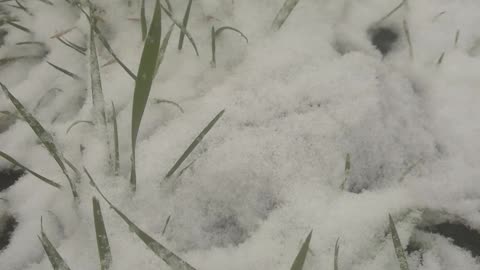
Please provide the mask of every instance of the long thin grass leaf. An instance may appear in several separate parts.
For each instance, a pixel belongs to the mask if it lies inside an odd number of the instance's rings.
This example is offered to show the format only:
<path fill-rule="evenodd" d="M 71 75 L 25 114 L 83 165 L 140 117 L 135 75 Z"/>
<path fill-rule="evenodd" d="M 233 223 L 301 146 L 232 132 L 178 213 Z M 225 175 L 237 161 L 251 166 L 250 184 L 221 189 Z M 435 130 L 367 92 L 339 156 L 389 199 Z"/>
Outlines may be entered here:
<path fill-rule="evenodd" d="M 247 37 L 239 30 L 233 27 L 228 26 L 224 26 L 219 28 L 215 31 L 215 36 L 217 36 L 221 34 L 224 30 L 230 30 L 238 33 L 245 39 L 247 43 L 249 42 Z"/>
<path fill-rule="evenodd" d="M 109 205 L 111 209 L 113 209 L 129 227 L 131 231 L 137 235 L 149 248 L 153 252 L 160 258 L 166 262 L 173 270 L 196 270 L 192 266 L 182 259 L 177 255 L 168 249 L 153 238 L 142 230 L 134 223 L 124 214 L 107 199 L 100 190 L 87 170 L 84 168 L 86 174 L 90 180 L 90 184 L 94 187 Z"/>
<path fill-rule="evenodd" d="M 33 12 L 32 14 L 23 4 L 22 5 L 20 1 L 16 0 L 15 1 L 18 6 L 21 9 L 26 13 L 31 16 L 33 16 Z"/>
<path fill-rule="evenodd" d="M 37 45 L 44 46 L 46 45 L 42 42 L 34 41 L 26 41 L 22 42 L 17 42 L 16 45 Z"/>
<path fill-rule="evenodd" d="M 100 270 L 110 270 L 112 261 L 112 256 L 107 234 L 102 214 L 100 204 L 97 198 L 93 197 L 92 199 L 94 219 L 95 229 L 98 249 L 100 261 Z"/>
<path fill-rule="evenodd" d="M 47 132 L 43 127 L 26 109 L 10 92 L 4 84 L 0 82 L 0 86 L 2 87 L 3 91 L 13 104 L 17 110 L 22 116 L 32 129 L 39 139 L 55 160 L 68 180 L 71 188 L 74 199 L 78 199 L 78 196 L 76 186 L 69 175 L 63 162 L 62 155 L 58 150 L 50 133 Z"/>
<path fill-rule="evenodd" d="M 400 4 L 399 4 L 393 9 L 388 13 L 376 22 L 375 24 L 379 24 L 384 21 L 396 12 L 403 6 L 406 4 L 406 0 L 402 0 Z"/>
<path fill-rule="evenodd" d="M 27 171 L 42 181 L 50 185 L 59 189 L 63 188 L 62 187 L 61 185 L 37 173 L 31 170 L 23 165 L 12 157 L 5 153 L 1 151 L 0 152 L 0 157 L 2 157 L 11 163 Z"/>
<path fill-rule="evenodd" d="M 57 41 L 58 40 L 63 44 L 79 53 L 83 55 L 85 55 L 87 54 L 83 51 L 82 51 L 68 43 L 60 37 L 57 37 Z"/>
<path fill-rule="evenodd" d="M 192 1 L 193 0 L 189 0 L 184 16 L 183 21 L 183 26 L 186 30 L 188 23 L 191 9 Z M 178 47 L 178 50 L 180 50 L 182 49 L 185 35 L 183 32 L 180 32 Z"/>
<path fill-rule="evenodd" d="M 340 249 L 339 243 L 339 239 L 338 238 L 335 245 L 334 262 L 334 270 L 338 270 L 339 269 L 338 264 L 339 249 Z"/>
<path fill-rule="evenodd" d="M 279 30 L 291 13 L 297 4 L 298 4 L 299 0 L 285 0 L 284 4 L 280 10 L 277 14 L 272 24 L 272 30 Z"/>
<path fill-rule="evenodd" d="M 216 66 L 216 38 L 215 31 L 216 33 L 214 26 L 212 26 L 211 31 L 211 41 L 212 57 L 211 64 L 212 68 L 215 68 Z"/>
<path fill-rule="evenodd" d="M 56 65 L 48 61 L 46 61 L 49 65 L 61 72 L 72 78 L 76 80 L 81 80 L 81 78 L 77 75 L 71 72 Z"/>
<path fill-rule="evenodd" d="M 403 20 L 403 27 L 407 40 L 409 51 L 409 55 L 412 61 L 414 58 L 413 46 L 412 43 L 410 33 L 407 21 L 405 20 Z"/>
<path fill-rule="evenodd" d="M 141 5 L 140 20 L 141 24 L 142 40 L 144 41 L 146 37 L 147 33 L 147 23 L 145 13 L 145 0 L 141 0 Z"/>
<path fill-rule="evenodd" d="M 40 108 L 41 107 L 47 104 L 52 101 L 55 97 L 57 93 L 59 93 L 63 92 L 63 90 L 59 88 L 51 88 L 40 98 L 33 110 L 34 113 L 38 111 Z"/>
<path fill-rule="evenodd" d="M 169 100 L 161 99 L 153 99 L 152 103 L 155 104 L 160 104 L 164 103 L 165 104 L 169 104 L 174 106 L 180 110 L 180 112 L 184 113 L 184 111 L 182 107 L 177 103 Z"/>
<path fill-rule="evenodd" d="M 119 155 L 119 138 L 118 134 L 117 115 L 116 111 L 113 101 L 112 103 L 112 119 L 113 125 L 114 145 L 114 171 L 115 175 L 119 175 L 120 168 Z"/>
<path fill-rule="evenodd" d="M 137 137 L 144 111 L 145 111 L 153 80 L 155 76 L 156 63 L 158 58 L 161 36 L 161 12 L 159 0 L 157 0 L 153 17 L 145 43 L 140 62 L 134 92 L 132 114 L 132 128 L 131 132 L 132 144 L 132 158 L 130 182 L 133 190 L 135 190 L 136 186 L 135 155 L 135 150 Z"/>
<path fill-rule="evenodd" d="M 216 39 L 223 31 L 228 30 L 236 32 L 240 34 L 246 41 L 248 44 L 248 38 L 239 30 L 235 28 L 228 26 L 225 26 L 218 28 L 216 31 L 214 27 L 212 27 L 211 35 L 212 33 L 212 59 L 211 64 L 212 62 L 212 67 L 215 67 L 216 65 Z"/>
<path fill-rule="evenodd" d="M 94 123 L 94 122 L 86 120 L 79 120 L 74 122 L 67 128 L 66 133 L 67 134 L 68 134 L 72 128 L 79 124 L 88 124 L 92 126 L 96 125 Z"/>
<path fill-rule="evenodd" d="M 454 46 L 456 49 L 459 41 L 460 35 L 460 30 L 457 30 L 456 32 L 454 44 Z"/>
<path fill-rule="evenodd" d="M 12 26 L 18 29 L 27 33 L 31 33 L 31 31 L 27 28 L 11 21 L 9 21 L 5 22 Z"/>
<path fill-rule="evenodd" d="M 157 73 L 160 65 L 163 61 L 170 38 L 173 30 L 174 24 L 172 24 L 169 29 L 162 42 L 159 50 L 158 61 L 157 59 L 156 69 L 155 73 Z"/>
<path fill-rule="evenodd" d="M 345 162 L 344 175 L 344 179 L 340 187 L 341 190 L 343 190 L 345 189 L 345 185 L 348 180 L 349 176 L 350 176 L 351 164 L 351 160 L 350 153 L 347 153 L 346 159 Z"/>
<path fill-rule="evenodd" d="M 202 140 L 204 137 L 216 123 L 221 117 L 224 114 L 225 110 L 222 110 L 215 116 L 201 132 L 190 145 L 176 162 L 166 175 L 165 178 L 168 178 L 174 174 L 175 172 L 180 166 L 196 147 Z"/>
<path fill-rule="evenodd" d="M 295 259 L 290 269 L 291 270 L 302 270 L 304 265 L 309 248 L 309 245 L 311 240 L 312 234 L 312 230 L 307 237 Z"/>
<path fill-rule="evenodd" d="M 70 268 L 50 241 L 45 233 L 43 229 L 43 224 L 41 227 L 41 236 L 39 236 L 39 239 L 52 266 L 54 270 L 70 270 Z"/>
<path fill-rule="evenodd" d="M 398 234 L 393 220 L 390 214 L 389 217 L 389 226 L 395 251 L 399 264 L 401 270 L 409 270 L 407 259 Z"/>
<path fill-rule="evenodd" d="M 162 231 L 162 235 L 164 235 L 168 226 L 168 225 L 170 221 L 171 215 L 168 216 Z"/>
<path fill-rule="evenodd" d="M 186 28 L 184 27 L 182 23 L 177 20 L 170 11 L 161 4 L 160 3 L 162 10 L 164 10 L 167 15 L 172 21 L 181 31 L 183 33 L 186 35 L 193 47 L 197 56 L 199 56 L 199 53 L 195 42 L 193 38 Z"/>

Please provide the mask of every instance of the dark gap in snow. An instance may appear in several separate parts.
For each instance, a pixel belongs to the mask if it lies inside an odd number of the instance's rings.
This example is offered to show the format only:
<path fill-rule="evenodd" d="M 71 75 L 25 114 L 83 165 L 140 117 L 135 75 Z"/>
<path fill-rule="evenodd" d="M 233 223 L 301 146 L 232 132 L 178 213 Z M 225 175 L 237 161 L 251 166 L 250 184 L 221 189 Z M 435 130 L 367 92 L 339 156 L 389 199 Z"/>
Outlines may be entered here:
<path fill-rule="evenodd" d="M 377 27 L 379 28 L 374 28 L 369 31 L 370 37 L 372 43 L 381 53 L 384 56 L 390 52 L 394 44 L 398 39 L 398 35 L 393 29 L 385 27 Z"/>
<path fill-rule="evenodd" d="M 465 225 L 466 224 L 445 222 L 427 227 L 423 229 L 428 232 L 433 233 L 439 234 L 445 237 L 453 240 L 453 244 L 458 246 L 471 252 L 474 257 L 480 257 L 480 234 L 478 231 L 471 228 Z"/>
<path fill-rule="evenodd" d="M 25 174 L 25 170 L 15 169 L 3 169 L 0 173 L 0 192 L 5 190 L 14 184 L 19 178 Z"/>
<path fill-rule="evenodd" d="M 3 217 L 0 217 L 0 252 L 9 245 L 11 237 L 18 223 L 14 217 L 10 215 L 7 215 Z"/>

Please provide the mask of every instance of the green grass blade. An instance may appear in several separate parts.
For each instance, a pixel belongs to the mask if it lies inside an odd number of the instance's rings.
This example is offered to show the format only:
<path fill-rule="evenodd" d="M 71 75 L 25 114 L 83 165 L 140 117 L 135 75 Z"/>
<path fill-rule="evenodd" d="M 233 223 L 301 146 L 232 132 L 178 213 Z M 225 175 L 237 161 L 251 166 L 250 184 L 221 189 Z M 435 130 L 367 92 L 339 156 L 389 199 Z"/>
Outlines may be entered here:
<path fill-rule="evenodd" d="M 11 163 L 27 171 L 42 181 L 50 185 L 59 189 L 63 188 L 62 187 L 61 185 L 31 170 L 23 165 L 12 157 L 5 153 L 1 151 L 0 152 L 0 157 L 2 157 Z"/>
<path fill-rule="evenodd" d="M 457 48 L 460 36 L 460 30 L 457 30 L 456 33 L 454 43 L 454 47 Z"/>
<path fill-rule="evenodd" d="M 81 80 L 81 78 L 77 75 L 71 72 L 56 65 L 48 61 L 46 61 L 49 65 L 61 72 L 72 78 L 76 80 Z"/>
<path fill-rule="evenodd" d="M 345 189 L 345 185 L 348 180 L 350 174 L 351 168 L 351 160 L 350 153 L 347 153 L 346 159 L 345 162 L 344 175 L 344 179 L 340 187 L 341 190 L 343 190 Z"/>
<path fill-rule="evenodd" d="M 100 204 L 97 198 L 93 197 L 92 199 L 94 219 L 95 229 L 98 249 L 100 261 L 100 270 L 108 270 L 111 268 L 112 256 L 107 234 L 101 210 Z"/>
<path fill-rule="evenodd" d="M 338 264 L 339 249 L 340 249 L 339 243 L 339 239 L 338 238 L 335 245 L 334 262 L 334 270 L 338 270 L 339 269 Z"/>
<path fill-rule="evenodd" d="M 11 21 L 7 21 L 5 22 L 12 26 L 18 29 L 27 33 L 31 33 L 31 31 L 27 28 Z"/>
<path fill-rule="evenodd" d="M 60 93 L 65 92 L 62 89 L 58 88 L 51 88 L 40 98 L 33 110 L 34 113 L 38 111 L 42 105 L 49 104 L 47 103 L 54 99 L 57 93 Z"/>
<path fill-rule="evenodd" d="M 79 124 L 83 124 L 81 123 L 92 125 L 90 126 L 94 126 L 94 123 L 91 121 L 83 120 L 79 120 L 74 122 L 67 128 L 66 133 L 67 134 L 68 134 L 72 128 Z"/>
<path fill-rule="evenodd" d="M 239 30 L 235 28 L 228 26 L 223 26 L 216 30 L 215 29 L 213 26 L 211 31 L 212 39 L 212 59 L 211 61 L 212 67 L 216 67 L 216 39 L 224 30 L 228 30 L 236 32 L 240 34 L 246 41 L 248 44 L 248 38 Z"/>
<path fill-rule="evenodd" d="M 70 270 L 69 266 L 67 264 L 56 249 L 55 248 L 48 238 L 43 229 L 43 225 L 41 225 L 41 236 L 39 236 L 39 239 L 52 266 L 54 270 Z"/>
<path fill-rule="evenodd" d="M 181 31 L 183 33 L 186 35 L 193 47 L 197 56 L 199 56 L 198 48 L 197 47 L 195 42 L 193 38 L 186 28 L 183 25 L 183 24 L 173 17 L 172 13 L 166 8 L 161 4 L 160 3 L 162 10 L 164 10 L 167 15 L 172 21 Z"/>
<path fill-rule="evenodd" d="M 398 234 L 393 220 L 390 214 L 389 217 L 389 226 L 395 251 L 399 264 L 401 270 L 409 270 L 407 259 Z"/>
<path fill-rule="evenodd" d="M 280 10 L 277 14 L 272 24 L 272 30 L 279 30 L 291 13 L 297 4 L 298 4 L 299 0 L 285 0 L 284 4 Z"/>
<path fill-rule="evenodd" d="M 186 30 L 188 24 L 190 13 L 192 2 L 192 0 L 189 0 L 184 16 L 183 21 L 183 26 Z M 180 50 L 182 49 L 185 35 L 184 32 L 180 32 L 178 47 L 178 50 Z"/>
<path fill-rule="evenodd" d="M 291 270 L 302 270 L 304 265 L 309 248 L 309 245 L 311 240 L 312 234 L 312 230 L 307 237 L 295 259 L 290 269 Z"/>
<path fill-rule="evenodd" d="M 221 117 L 224 114 L 225 110 L 223 110 L 217 114 L 208 124 L 195 139 L 176 162 L 164 178 L 168 178 L 174 174 L 175 172 L 180 166 L 196 147 L 202 140 L 204 137 L 216 123 Z"/>
<path fill-rule="evenodd" d="M 216 33 L 214 26 L 212 26 L 211 31 L 211 40 L 212 56 L 211 65 L 214 69 L 216 66 L 216 37 L 215 33 Z"/>
<path fill-rule="evenodd" d="M 377 25 L 384 21 L 396 12 L 403 6 L 406 4 L 406 0 L 402 0 L 400 4 L 399 4 L 393 9 L 388 13 L 376 22 L 375 25 Z"/>
<path fill-rule="evenodd" d="M 184 113 L 184 111 L 182 107 L 177 103 L 169 100 L 161 99 L 153 99 L 152 103 L 155 104 L 169 104 L 175 106 L 180 112 Z"/>
<path fill-rule="evenodd" d="M 169 29 L 163 40 L 161 45 L 160 48 L 159 54 L 156 66 L 156 70 L 155 73 L 157 73 L 160 65 L 163 61 L 166 50 L 168 46 L 169 41 L 173 30 L 174 24 L 172 24 Z"/>
<path fill-rule="evenodd" d="M 168 10 L 171 12 L 173 12 L 173 9 L 171 4 L 169 0 L 165 0 L 165 1 L 167 5 Z"/>
<path fill-rule="evenodd" d="M 136 81 L 133 100 L 132 117 L 132 130 L 131 134 L 132 142 L 132 164 L 130 182 L 134 191 L 136 187 L 135 154 L 135 149 L 137 137 L 142 119 L 150 92 L 153 80 L 155 76 L 156 63 L 158 58 L 161 36 L 161 12 L 159 0 L 157 0 L 153 17 L 143 50 L 137 74 L 138 79 Z"/>
<path fill-rule="evenodd" d="M 69 42 L 68 42 L 60 37 L 57 37 L 57 41 L 58 40 L 63 44 L 68 47 L 74 50 L 83 55 L 86 55 L 86 53 L 78 48 L 78 47 L 75 46 Z"/>
<path fill-rule="evenodd" d="M 171 215 L 168 216 L 162 231 L 162 235 L 166 234 L 165 233 L 171 218 Z"/>
<path fill-rule="evenodd" d="M 409 50 L 409 55 L 412 61 L 414 58 L 413 46 L 412 43 L 410 33 L 407 21 L 405 20 L 403 20 L 403 29 L 406 36 Z"/>
<path fill-rule="evenodd" d="M 113 125 L 114 145 L 114 171 L 115 175 L 119 175 L 120 168 L 119 155 L 119 138 L 118 134 L 117 115 L 116 111 L 113 101 L 112 103 L 112 119 Z"/>
<path fill-rule="evenodd" d="M 25 108 L 10 92 L 4 84 L 0 82 L 2 89 L 5 94 L 10 100 L 19 112 L 35 133 L 39 139 L 55 160 L 68 180 L 71 188 L 74 199 L 78 199 L 77 189 L 75 184 L 70 177 L 63 162 L 62 157 L 55 144 L 53 138 L 43 127 Z"/>
<path fill-rule="evenodd" d="M 141 3 L 141 9 L 140 16 L 141 24 L 142 40 L 144 41 L 146 37 L 147 33 L 147 23 L 145 13 L 145 0 L 142 0 Z"/>
<path fill-rule="evenodd" d="M 105 197 L 96 184 L 91 176 L 85 168 L 83 169 L 90 180 L 90 184 L 94 187 L 109 205 L 111 209 L 115 211 L 129 227 L 131 231 L 137 235 L 147 246 L 153 252 L 159 257 L 163 260 L 174 270 L 196 270 L 192 266 L 157 241 L 142 230 L 134 223 Z"/>

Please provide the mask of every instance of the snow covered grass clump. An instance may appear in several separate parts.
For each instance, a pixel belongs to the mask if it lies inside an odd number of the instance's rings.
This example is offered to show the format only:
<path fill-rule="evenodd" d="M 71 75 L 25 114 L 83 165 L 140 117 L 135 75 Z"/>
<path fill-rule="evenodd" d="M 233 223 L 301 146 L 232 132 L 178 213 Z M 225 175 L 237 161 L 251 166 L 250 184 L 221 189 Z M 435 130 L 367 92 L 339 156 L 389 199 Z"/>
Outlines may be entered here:
<path fill-rule="evenodd" d="M 318 1 L 228 0 L 166 1 L 114 0 L 71 1 L 55 0 L 15 1 L 1 2 L 0 82 L 4 85 L 0 100 L 0 169 L 10 171 L 13 165 L 22 170 L 19 180 L 0 191 L 0 233 L 8 229 L 10 237 L 0 252 L 0 268 L 9 270 L 52 269 L 52 265 L 67 265 L 71 269 L 162 269 L 379 269 L 480 269 L 474 243 L 480 224 L 480 159 L 478 93 L 480 62 L 479 2 L 472 0 L 452 1 L 328 0 Z M 444 231 L 458 225 L 468 236 Z"/>

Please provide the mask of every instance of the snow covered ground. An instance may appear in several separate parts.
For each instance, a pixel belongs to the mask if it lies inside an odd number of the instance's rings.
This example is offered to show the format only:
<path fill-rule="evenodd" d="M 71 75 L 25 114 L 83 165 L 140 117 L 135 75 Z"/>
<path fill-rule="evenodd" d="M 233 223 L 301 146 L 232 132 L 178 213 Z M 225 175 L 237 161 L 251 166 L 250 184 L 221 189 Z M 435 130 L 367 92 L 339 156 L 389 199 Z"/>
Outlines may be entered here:
<path fill-rule="evenodd" d="M 476 0 L 414 0 L 378 24 L 379 20 L 399 4 L 399 0 L 301 0 L 280 30 L 272 33 L 270 26 L 283 1 L 273 0 L 194 0 L 188 27 L 199 48 L 199 58 L 186 40 L 182 51 L 177 51 L 178 29 L 174 31 L 164 60 L 154 83 L 149 99 L 167 99 L 181 104 L 184 113 L 171 104 L 148 102 L 137 143 L 137 192 L 132 194 L 129 187 L 132 96 L 135 82 L 119 65 L 113 64 L 100 68 L 106 104 L 114 102 L 118 113 L 121 174 L 117 177 L 110 175 L 104 137 L 88 124 L 75 126 L 67 135 L 65 130 L 76 120 L 94 120 L 87 59 L 51 36 L 76 26 L 63 37 L 86 48 L 89 35 L 88 21 L 78 10 L 62 0 L 52 0 L 53 6 L 37 0 L 20 1 L 33 15 L 2 3 L 2 10 L 19 19 L 17 23 L 31 30 L 29 34 L 9 25 L 2 26 L 8 33 L 0 50 L 0 59 L 17 56 L 47 55 L 43 58 L 22 59 L 0 66 L 0 79 L 53 135 L 60 150 L 79 168 L 86 167 L 109 199 L 143 229 L 198 269 L 289 269 L 308 232 L 314 230 L 305 269 L 333 269 L 334 242 L 340 237 L 340 269 L 364 270 L 399 269 L 388 230 L 388 213 L 393 216 L 403 244 L 421 243 L 422 249 L 408 255 L 410 269 L 429 270 L 449 269 L 466 270 L 480 269 L 480 263 L 470 252 L 457 246 L 440 235 L 423 232 L 417 227 L 440 221 L 460 222 L 473 228 L 480 229 L 480 75 L 480 2 Z M 99 195 L 82 179 L 80 205 L 74 205 L 66 178 L 27 124 L 18 120 L 0 135 L 0 149 L 32 169 L 67 187 L 59 192 L 27 173 L 14 185 L 0 194 L 0 216 L 13 215 L 18 223 L 7 247 L 0 252 L 0 268 L 7 270 L 33 270 L 52 269 L 38 239 L 41 216 L 47 234 L 72 269 L 98 269 L 99 263 L 90 197 Z M 140 0 L 94 0 L 101 11 L 100 27 L 115 51 L 130 69 L 136 72 L 143 46 L 139 22 Z M 129 230 L 127 225 L 102 200 L 102 207 L 113 256 L 113 269 L 170 269 L 157 257 Z M 164 180 L 164 176 L 199 132 L 223 108 L 226 112 L 180 169 L 193 162 L 180 176 Z M 371 42 L 372 26 L 392 29 L 398 36 L 390 52 L 383 57 Z M 248 44 L 234 32 L 224 32 L 217 40 L 217 66 L 211 67 L 210 31 L 211 27 L 232 26 L 242 31 L 250 39 Z M 188 1 L 171 1 L 175 16 L 181 20 Z M 108 51 L 97 42 L 100 66 L 113 59 Z M 49 66 L 47 60 L 80 76 L 83 80 L 75 80 Z M 340 187 L 345 177 L 344 167 L 347 154 L 351 155 L 351 170 L 343 191 Z M 16 111 L 3 93 L 0 99 L 0 111 Z M 154 1 L 146 0 L 147 19 L 152 17 Z M 408 25 L 412 47 L 410 55 L 404 22 Z M 164 33 L 170 24 L 168 17 L 163 15 Z M 12 165 L 2 158 L 0 168 L 8 168 Z M 46 45 L 16 43 L 25 41 L 37 41 Z M 171 219 L 164 235 L 162 230 L 169 215 Z"/>

